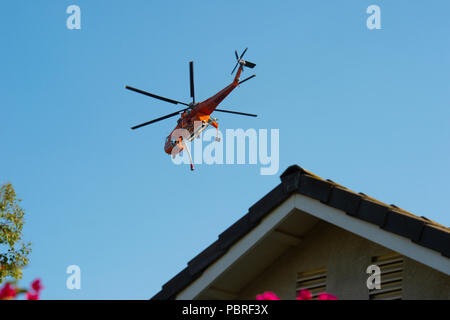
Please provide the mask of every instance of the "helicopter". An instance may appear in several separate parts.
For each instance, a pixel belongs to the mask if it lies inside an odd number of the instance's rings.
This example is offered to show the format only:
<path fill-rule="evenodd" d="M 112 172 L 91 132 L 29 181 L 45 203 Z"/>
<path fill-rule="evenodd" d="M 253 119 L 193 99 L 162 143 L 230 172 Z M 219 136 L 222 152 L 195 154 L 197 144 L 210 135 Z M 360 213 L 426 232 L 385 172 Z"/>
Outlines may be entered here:
<path fill-rule="evenodd" d="M 257 76 L 254 74 L 241 81 L 240 77 L 245 67 L 253 69 L 257 64 L 244 60 L 243 57 L 249 48 L 247 48 L 239 55 L 235 49 L 236 64 L 231 72 L 232 76 L 236 69 L 237 69 L 233 82 L 211 97 L 201 102 L 196 102 L 195 98 L 194 79 L 194 66 L 193 61 L 189 61 L 190 89 L 190 96 L 193 102 L 187 103 L 164 97 L 135 88 L 127 85 L 125 88 L 138 93 L 176 105 L 180 104 L 185 106 L 185 108 L 158 118 L 132 127 L 131 129 L 134 130 L 175 116 L 180 115 L 176 126 L 165 140 L 164 151 L 168 154 L 174 157 L 183 150 L 187 151 L 190 161 L 190 169 L 194 171 L 194 167 L 190 151 L 185 142 L 190 142 L 194 139 L 199 137 L 201 133 L 210 125 L 217 129 L 216 141 L 220 141 L 218 119 L 211 116 L 214 111 L 252 117 L 258 117 L 254 114 L 246 113 L 217 108 L 222 101 L 239 85 Z M 187 134 L 179 135 L 180 129 L 184 129 Z"/>

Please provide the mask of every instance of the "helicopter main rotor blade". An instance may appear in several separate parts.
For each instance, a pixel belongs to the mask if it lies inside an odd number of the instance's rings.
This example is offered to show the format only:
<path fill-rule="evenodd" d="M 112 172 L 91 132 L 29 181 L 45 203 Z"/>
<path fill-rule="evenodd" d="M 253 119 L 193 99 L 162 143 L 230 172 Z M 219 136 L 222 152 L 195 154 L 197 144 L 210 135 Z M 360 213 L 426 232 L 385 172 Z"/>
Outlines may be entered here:
<path fill-rule="evenodd" d="M 131 128 L 133 130 L 137 129 L 144 126 L 157 122 L 163 120 L 177 115 L 181 112 L 185 111 L 187 109 L 183 109 L 178 111 L 167 115 L 150 121 L 137 125 Z"/>
<path fill-rule="evenodd" d="M 234 114 L 247 116 L 256 117 L 258 116 L 255 114 L 244 113 L 240 112 L 227 110 L 221 109 L 215 109 L 215 111 L 221 112 Z"/>
<path fill-rule="evenodd" d="M 175 100 L 167 98 L 150 93 L 145 91 L 128 86 L 126 86 L 126 89 L 142 94 L 167 102 L 174 104 L 180 104 L 184 105 L 189 106 L 188 104 Z"/>
<path fill-rule="evenodd" d="M 255 77 L 257 75 L 254 75 L 250 76 L 239 82 L 239 85 Z"/>
<path fill-rule="evenodd" d="M 195 104 L 195 99 L 194 82 L 194 74 L 193 65 L 193 61 L 190 61 L 190 93 L 193 100 L 193 104 Z"/>

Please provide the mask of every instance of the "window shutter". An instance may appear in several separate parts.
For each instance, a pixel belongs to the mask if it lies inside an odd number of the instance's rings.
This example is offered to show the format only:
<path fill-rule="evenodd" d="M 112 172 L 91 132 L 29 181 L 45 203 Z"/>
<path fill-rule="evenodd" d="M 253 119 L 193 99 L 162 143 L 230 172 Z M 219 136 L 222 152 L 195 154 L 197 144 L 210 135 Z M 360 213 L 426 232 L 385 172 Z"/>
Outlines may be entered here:
<path fill-rule="evenodd" d="M 381 273 L 381 288 L 377 289 L 369 290 L 369 300 L 402 300 L 402 291 L 403 269 L 403 257 L 397 254 L 391 254 L 372 258 L 372 263 L 380 267 Z"/>
<path fill-rule="evenodd" d="M 326 285 L 327 271 L 325 267 L 309 271 L 303 272 L 297 274 L 296 291 L 296 295 L 298 295 L 299 291 L 303 289 L 307 289 L 311 292 L 313 299 L 317 298 L 318 294 L 326 291 Z"/>

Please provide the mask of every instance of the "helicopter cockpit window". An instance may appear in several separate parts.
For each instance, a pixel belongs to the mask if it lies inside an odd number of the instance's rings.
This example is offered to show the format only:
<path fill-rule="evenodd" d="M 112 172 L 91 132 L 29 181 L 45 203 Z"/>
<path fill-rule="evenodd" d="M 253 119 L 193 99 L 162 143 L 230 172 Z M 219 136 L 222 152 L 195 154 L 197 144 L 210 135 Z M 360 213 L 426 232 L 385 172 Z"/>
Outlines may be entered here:
<path fill-rule="evenodd" d="M 170 137 L 169 135 L 166 139 L 166 145 L 168 142 L 171 146 L 175 146 L 176 144 L 176 140 L 174 140 L 170 139 Z"/>
<path fill-rule="evenodd" d="M 170 139 L 170 137 L 169 135 L 166 139 L 166 144 L 168 144 L 168 143 L 172 145 L 173 145 L 173 140 Z"/>

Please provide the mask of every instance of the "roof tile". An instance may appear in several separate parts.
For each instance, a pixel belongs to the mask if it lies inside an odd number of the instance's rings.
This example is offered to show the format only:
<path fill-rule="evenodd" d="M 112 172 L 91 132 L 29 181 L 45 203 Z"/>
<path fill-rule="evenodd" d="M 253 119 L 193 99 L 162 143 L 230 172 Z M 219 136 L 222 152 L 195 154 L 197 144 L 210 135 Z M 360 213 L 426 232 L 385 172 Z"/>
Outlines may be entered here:
<path fill-rule="evenodd" d="M 204 250 L 189 262 L 188 263 L 188 268 L 189 272 L 192 276 L 196 276 L 200 273 L 204 271 L 205 268 L 219 258 L 223 254 L 225 250 L 221 247 L 218 240 L 212 244 Z"/>
<path fill-rule="evenodd" d="M 362 199 L 356 217 L 363 220 L 377 225 L 381 227 L 385 224 L 386 216 L 388 211 L 388 207 L 382 205 L 376 202 L 366 199 Z"/>
<path fill-rule="evenodd" d="M 220 247 L 224 250 L 226 250 L 244 235 L 252 229 L 257 223 L 256 221 L 252 221 L 250 217 L 250 213 L 248 213 L 245 215 L 236 222 L 222 233 L 219 235 L 219 239 Z"/>
<path fill-rule="evenodd" d="M 176 294 L 180 291 L 180 289 L 185 287 L 195 279 L 189 272 L 187 267 L 186 267 L 173 278 L 163 285 L 162 290 L 163 292 L 158 293 L 159 298 L 168 299 L 173 299 Z"/>
<path fill-rule="evenodd" d="M 440 252 L 444 256 L 450 258 L 450 234 L 448 231 L 442 230 L 433 226 L 429 225 L 425 225 L 423 229 L 421 237 L 418 243 L 423 246 Z"/>
<path fill-rule="evenodd" d="M 352 216 L 356 216 L 360 205 L 361 200 L 361 196 L 359 195 L 339 187 L 334 187 L 331 191 L 330 198 L 328 204 L 329 205 L 335 208 L 343 211 Z"/>
<path fill-rule="evenodd" d="M 289 194 L 285 193 L 284 190 L 283 184 L 280 184 L 267 194 L 261 199 L 252 206 L 249 210 L 251 221 L 253 223 L 258 222 L 266 215 L 283 201 L 289 197 Z"/>
<path fill-rule="evenodd" d="M 419 241 L 423 228 L 425 224 L 423 221 L 419 220 L 393 210 L 389 210 L 387 213 L 386 222 L 382 228 L 387 231 L 409 238 L 415 242 Z"/>
<path fill-rule="evenodd" d="M 328 202 L 329 197 L 331 189 L 333 188 L 333 184 L 317 178 L 304 174 L 302 174 L 300 179 L 299 192 L 304 195 L 311 197 L 318 200 L 322 202 Z"/>

